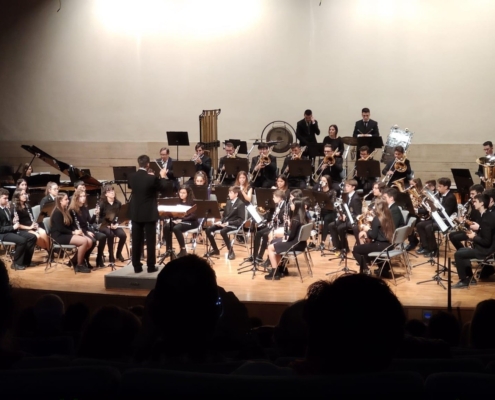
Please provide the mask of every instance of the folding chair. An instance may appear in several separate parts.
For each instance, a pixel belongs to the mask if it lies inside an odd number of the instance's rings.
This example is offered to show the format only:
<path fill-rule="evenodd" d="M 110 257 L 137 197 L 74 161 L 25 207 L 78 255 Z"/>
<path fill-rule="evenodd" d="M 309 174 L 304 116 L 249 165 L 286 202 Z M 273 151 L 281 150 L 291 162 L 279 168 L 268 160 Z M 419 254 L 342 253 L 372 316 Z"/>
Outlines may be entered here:
<path fill-rule="evenodd" d="M 473 274 L 470 278 L 468 284 L 468 288 L 469 288 L 474 278 L 477 274 L 477 273 L 482 271 L 483 267 L 489 265 L 494 266 L 495 262 L 495 253 L 491 253 L 483 259 L 472 259 L 470 260 L 472 264 L 471 268 L 472 268 Z M 474 266 L 473 263 L 474 263 L 476 264 Z"/>
<path fill-rule="evenodd" d="M 7 262 L 11 261 L 10 262 L 12 266 L 14 262 L 13 252 L 14 254 L 16 243 L 7 241 L 0 240 L 0 247 L 5 251 L 5 255 L 2 257 L 6 263 Z"/>
<path fill-rule="evenodd" d="M 194 229 L 190 229 L 190 230 L 184 232 L 184 237 L 186 241 L 189 234 L 193 235 L 192 239 L 191 240 L 191 246 L 192 254 L 195 254 L 195 252 L 197 245 L 197 237 L 201 231 L 204 218 L 200 218 L 198 221 L 199 223 L 198 227 Z M 187 244 L 186 246 L 186 252 L 187 250 Z"/>
<path fill-rule="evenodd" d="M 410 279 L 410 271 L 411 269 L 409 259 L 407 256 L 407 252 L 405 249 L 404 243 L 408 236 L 409 230 L 409 226 L 405 226 L 396 229 L 393 236 L 391 245 L 390 245 L 385 249 L 381 251 L 377 252 L 372 252 L 367 255 L 370 257 L 375 257 L 372 263 L 372 266 L 376 264 L 377 261 L 384 261 L 384 264 L 380 267 L 378 276 L 381 276 L 385 263 L 388 262 L 394 283 L 396 286 L 397 284 L 394 272 L 391 263 L 391 259 L 402 256 L 406 270 L 406 276 L 409 281 Z"/>
<path fill-rule="evenodd" d="M 52 257 L 54 250 L 62 251 L 63 255 L 62 263 L 63 264 L 67 257 L 74 270 L 74 273 L 76 273 L 76 266 L 71 263 L 70 257 L 71 257 L 77 254 L 77 246 L 73 245 L 62 245 L 57 242 L 52 238 L 50 234 L 51 227 L 50 216 L 43 219 L 44 226 L 47 233 L 50 237 L 50 243 L 51 243 L 47 260 L 47 264 L 45 268 L 45 272 L 51 268 L 52 261 Z"/>
<path fill-rule="evenodd" d="M 313 263 L 311 255 L 307 246 L 304 251 L 295 251 L 294 249 L 298 244 L 302 242 L 306 242 L 310 238 L 313 227 L 313 223 L 309 223 L 302 226 L 299 232 L 298 241 L 288 250 L 284 253 L 282 253 L 282 257 L 280 261 L 279 266 L 284 260 L 288 260 L 289 256 L 293 256 L 295 260 L 297 269 L 300 277 L 301 283 L 303 280 L 298 260 L 298 255 L 304 254 L 306 263 L 308 267 L 308 273 L 312 278 L 313 274 L 312 271 Z M 273 273 L 272 280 L 273 280 L 275 275 Z"/>

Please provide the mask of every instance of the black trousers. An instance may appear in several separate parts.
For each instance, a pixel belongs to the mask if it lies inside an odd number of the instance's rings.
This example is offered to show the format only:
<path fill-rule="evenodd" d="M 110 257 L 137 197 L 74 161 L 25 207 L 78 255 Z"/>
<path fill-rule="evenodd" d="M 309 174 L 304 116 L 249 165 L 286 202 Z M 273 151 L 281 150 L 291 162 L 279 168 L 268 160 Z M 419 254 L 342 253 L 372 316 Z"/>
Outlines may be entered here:
<path fill-rule="evenodd" d="M 342 221 L 338 220 L 340 221 L 333 222 L 329 224 L 329 232 L 332 238 L 333 246 L 340 250 L 341 249 L 345 249 L 349 252 L 349 247 L 347 237 L 347 230 L 352 229 L 354 235 L 356 239 L 356 243 L 359 243 L 359 228 L 357 224 L 353 226 L 347 221 Z"/>
<path fill-rule="evenodd" d="M 30 233 L 26 231 L 19 231 L 19 233 L 10 233 L 0 234 L 0 239 L 4 241 L 12 242 L 16 244 L 14 256 L 14 263 L 17 265 L 27 266 L 31 263 L 37 239 L 35 235 Z"/>
<path fill-rule="evenodd" d="M 449 234 L 449 238 L 451 242 L 457 250 L 458 250 L 464 247 L 463 243 L 461 242 L 468 240 L 468 238 L 466 232 L 462 231 L 454 231 L 456 232 L 452 232 Z"/>
<path fill-rule="evenodd" d="M 172 244 L 172 231 L 176 238 L 181 249 L 185 248 L 185 241 L 183 233 L 190 230 L 198 228 L 200 222 L 196 221 L 185 221 L 174 225 L 171 232 L 169 222 L 164 222 L 163 230 L 163 234 L 166 241 L 166 243 Z"/>
<path fill-rule="evenodd" d="M 132 264 L 135 269 L 141 267 L 142 265 L 140 261 L 144 242 L 144 238 L 146 238 L 147 252 L 147 264 L 148 268 L 154 268 L 156 263 L 156 221 L 142 222 L 132 221 L 132 232 L 131 236 L 133 249 L 132 254 Z"/>
<path fill-rule="evenodd" d="M 431 220 L 422 221 L 416 224 L 416 229 L 418 233 L 420 238 L 420 242 L 422 247 L 427 249 L 430 251 L 437 251 L 438 247 L 435 235 L 435 231 L 439 230 L 437 223 L 433 219 L 429 219 Z"/>
<path fill-rule="evenodd" d="M 334 223 L 336 218 L 336 214 L 333 210 L 329 212 L 324 210 L 322 213 L 322 218 L 323 224 L 321 236 L 321 241 L 324 242 L 329 232 L 329 226 L 333 221 Z"/>
<path fill-rule="evenodd" d="M 456 264 L 455 266 L 457 270 L 460 280 L 463 280 L 473 275 L 470 259 L 476 258 L 475 250 L 471 248 L 461 248 L 455 252 L 454 256 Z"/>
<path fill-rule="evenodd" d="M 115 262 L 114 247 L 114 238 L 118 236 L 119 240 L 117 247 L 117 255 L 121 255 L 124 246 L 126 242 L 127 236 L 124 230 L 121 228 L 112 229 L 108 227 L 104 227 L 106 228 L 100 229 L 100 233 L 106 234 L 109 257 L 109 262 Z M 99 255 L 99 250 L 98 253 Z"/>
<path fill-rule="evenodd" d="M 234 227 L 225 227 L 223 228 L 219 226 L 213 225 L 215 226 L 211 226 L 206 229 L 206 235 L 214 251 L 219 251 L 218 247 L 214 238 L 214 232 L 220 230 L 220 233 L 225 243 L 228 250 L 230 251 L 231 249 L 231 243 L 230 239 L 227 234 L 229 232 L 237 229 Z"/>
<path fill-rule="evenodd" d="M 254 239 L 253 256 L 254 260 L 257 257 L 263 257 L 268 245 L 268 236 L 272 229 L 267 227 L 259 230 L 257 232 Z"/>
<path fill-rule="evenodd" d="M 367 264 L 372 261 L 368 255 L 369 253 L 381 251 L 388 247 L 391 244 L 388 242 L 375 241 L 370 243 L 362 244 L 355 246 L 352 252 L 353 256 L 359 264 L 361 273 L 368 268 Z"/>
<path fill-rule="evenodd" d="M 107 237 L 104 233 L 100 232 L 94 232 L 94 237 L 87 235 L 86 236 L 91 238 L 92 240 L 92 245 L 90 249 L 86 252 L 85 257 L 85 258 L 89 258 L 93 250 L 96 246 L 98 244 L 97 260 L 103 257 L 103 253 L 105 246 Z"/>

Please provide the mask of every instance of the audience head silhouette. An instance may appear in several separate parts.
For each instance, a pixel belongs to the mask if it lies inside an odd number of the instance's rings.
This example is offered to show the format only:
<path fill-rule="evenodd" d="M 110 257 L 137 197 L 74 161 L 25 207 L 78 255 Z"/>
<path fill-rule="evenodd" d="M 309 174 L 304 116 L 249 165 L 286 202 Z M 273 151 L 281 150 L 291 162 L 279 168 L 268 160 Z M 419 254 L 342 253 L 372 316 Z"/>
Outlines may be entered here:
<path fill-rule="evenodd" d="M 471 331 L 470 333 L 471 343 L 474 348 L 481 349 L 491 349 L 494 347 L 493 343 L 493 339 L 495 336 L 495 299 L 490 299 L 479 302 L 476 307 L 471 324 Z"/>

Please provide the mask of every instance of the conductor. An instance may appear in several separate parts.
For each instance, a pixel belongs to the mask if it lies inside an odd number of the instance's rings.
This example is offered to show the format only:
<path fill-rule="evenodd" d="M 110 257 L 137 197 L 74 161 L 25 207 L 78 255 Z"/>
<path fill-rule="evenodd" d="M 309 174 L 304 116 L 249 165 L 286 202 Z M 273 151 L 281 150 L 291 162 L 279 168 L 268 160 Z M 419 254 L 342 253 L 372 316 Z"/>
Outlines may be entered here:
<path fill-rule="evenodd" d="M 157 194 L 166 187 L 166 182 L 165 177 L 166 173 L 166 169 L 160 170 L 160 178 L 147 173 L 150 161 L 149 155 L 142 155 L 138 157 L 139 170 L 130 178 L 130 185 L 133 191 L 130 203 L 130 218 L 132 222 L 132 241 L 133 245 L 132 260 L 132 264 L 136 273 L 143 272 L 142 263 L 140 262 L 144 239 L 143 232 L 146 238 L 147 250 L 147 271 L 150 273 L 157 271 L 155 250 L 156 244 L 156 223 L 159 217 L 157 203 Z"/>

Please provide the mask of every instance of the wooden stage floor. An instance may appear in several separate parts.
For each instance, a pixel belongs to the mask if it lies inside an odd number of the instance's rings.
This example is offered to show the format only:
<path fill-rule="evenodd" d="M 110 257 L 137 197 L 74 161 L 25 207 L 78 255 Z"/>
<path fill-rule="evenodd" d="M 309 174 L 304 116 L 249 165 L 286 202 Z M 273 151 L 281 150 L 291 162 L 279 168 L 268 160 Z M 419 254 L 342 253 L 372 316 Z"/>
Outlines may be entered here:
<path fill-rule="evenodd" d="M 325 274 L 340 270 L 339 260 L 328 261 L 331 256 L 321 257 L 320 252 L 312 252 L 314 264 L 313 277 L 309 277 L 302 257 L 301 263 L 304 281 L 300 282 L 295 265 L 290 265 L 290 275 L 278 281 L 265 280 L 263 273 L 257 272 L 253 279 L 251 272 L 238 274 L 239 263 L 248 255 L 243 246 L 235 246 L 236 261 L 230 261 L 225 258 L 223 252 L 221 259 L 215 259 L 214 267 L 219 285 L 232 292 L 245 304 L 256 303 L 259 309 L 268 304 L 283 306 L 305 297 L 307 286 L 320 279 L 332 279 L 339 273 L 329 276 Z M 109 268 L 96 271 L 89 274 L 74 274 L 73 270 L 59 263 L 56 267 L 45 273 L 43 265 L 29 268 L 24 271 L 15 271 L 9 268 L 12 285 L 16 288 L 28 290 L 71 293 L 73 298 L 82 293 L 97 295 L 101 302 L 104 295 L 120 296 L 145 297 L 148 292 L 144 290 L 104 289 L 104 275 L 110 272 Z M 401 275 L 397 281 L 396 287 L 391 280 L 386 280 L 405 308 L 416 309 L 415 316 L 421 315 L 421 310 L 443 309 L 447 308 L 447 291 L 434 281 L 418 285 L 418 282 L 431 279 L 435 272 L 435 267 L 427 263 L 413 268 L 413 273 L 410 282 Z M 495 282 L 481 282 L 476 286 L 466 289 L 452 290 L 452 308 L 472 310 L 479 301 L 494 297 Z M 413 265 L 428 261 L 422 255 L 412 259 Z M 35 260 L 42 260 L 47 252 L 39 251 L 35 253 Z M 349 269 L 359 270 L 354 260 L 348 260 Z M 204 246 L 198 244 L 197 253 L 201 256 L 204 252 Z M 453 273 L 453 282 L 457 282 L 457 276 Z M 453 258 L 453 252 L 448 254 Z M 439 260 L 443 262 L 443 257 Z"/>

